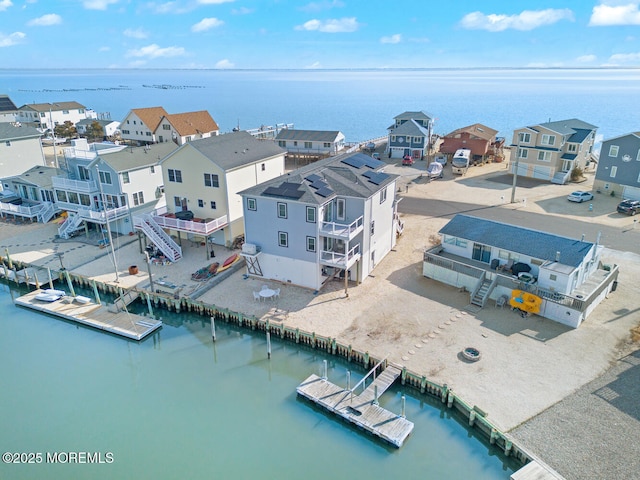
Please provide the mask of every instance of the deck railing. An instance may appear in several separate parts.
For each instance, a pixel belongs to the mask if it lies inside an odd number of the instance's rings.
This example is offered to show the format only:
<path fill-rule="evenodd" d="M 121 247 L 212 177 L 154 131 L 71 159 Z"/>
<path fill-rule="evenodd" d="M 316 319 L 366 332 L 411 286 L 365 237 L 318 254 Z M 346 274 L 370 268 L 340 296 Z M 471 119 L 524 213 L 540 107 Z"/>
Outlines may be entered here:
<path fill-rule="evenodd" d="M 87 193 L 94 193 L 98 191 L 98 188 L 96 182 L 92 181 L 67 179 L 68 178 L 57 176 L 59 177 L 52 177 L 52 184 L 54 188 L 56 188 L 69 191 Z"/>
<path fill-rule="evenodd" d="M 156 223 L 163 228 L 183 231 L 206 236 L 228 225 L 228 216 L 224 215 L 215 219 L 203 222 L 186 220 L 181 220 L 177 218 L 164 216 L 168 211 L 167 206 L 154 210 L 151 214 Z"/>
<path fill-rule="evenodd" d="M 363 229 L 363 216 L 361 216 L 349 224 L 334 222 L 320 222 L 320 234 L 325 236 L 329 235 L 345 239 L 351 239 Z"/>

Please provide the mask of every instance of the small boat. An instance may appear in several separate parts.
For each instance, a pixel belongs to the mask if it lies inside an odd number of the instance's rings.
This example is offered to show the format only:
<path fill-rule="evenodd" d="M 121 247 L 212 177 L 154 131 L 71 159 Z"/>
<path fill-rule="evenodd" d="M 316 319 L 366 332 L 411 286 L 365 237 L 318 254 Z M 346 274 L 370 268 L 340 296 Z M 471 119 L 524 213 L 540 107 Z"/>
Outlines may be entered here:
<path fill-rule="evenodd" d="M 48 289 L 44 289 L 33 298 L 39 301 L 50 302 L 54 302 L 60 299 L 66 295 L 66 292 L 60 290 Z"/>
<path fill-rule="evenodd" d="M 218 274 L 219 273 L 231 267 L 231 266 L 242 258 L 239 254 L 235 253 L 234 254 L 227 258 L 218 270 Z"/>

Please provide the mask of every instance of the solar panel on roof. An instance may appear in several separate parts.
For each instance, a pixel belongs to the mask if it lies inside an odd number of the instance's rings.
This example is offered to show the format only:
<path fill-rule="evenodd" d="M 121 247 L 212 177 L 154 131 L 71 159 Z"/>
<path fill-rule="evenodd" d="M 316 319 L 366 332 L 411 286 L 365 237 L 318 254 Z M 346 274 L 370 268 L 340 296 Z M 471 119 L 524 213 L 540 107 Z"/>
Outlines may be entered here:
<path fill-rule="evenodd" d="M 364 164 L 368 167 L 374 169 L 376 169 L 384 165 L 384 161 L 378 160 L 372 157 L 365 156 L 363 160 Z"/>
<path fill-rule="evenodd" d="M 313 188 L 317 189 L 328 186 L 328 184 L 321 179 L 314 181 L 310 186 Z"/>
<path fill-rule="evenodd" d="M 358 169 L 365 165 L 365 163 L 362 158 L 356 156 L 352 156 L 345 159 L 342 159 L 341 162 L 348 165 Z"/>
<path fill-rule="evenodd" d="M 304 178 L 307 180 L 313 183 L 314 182 L 317 180 L 322 180 L 322 177 L 316 174 L 312 174 Z"/>
<path fill-rule="evenodd" d="M 389 176 L 388 174 L 380 172 L 366 172 L 370 174 L 368 175 L 362 175 L 367 177 L 371 183 L 376 184 L 374 185 L 379 185 L 385 181 Z"/>
<path fill-rule="evenodd" d="M 326 198 L 334 193 L 334 191 L 328 187 L 323 187 L 319 189 L 318 189 L 316 193 L 321 196 Z"/>
<path fill-rule="evenodd" d="M 366 171 L 361 175 L 367 178 L 372 178 L 370 177 L 376 173 L 377 172 L 370 171 Z"/>
<path fill-rule="evenodd" d="M 304 195 L 304 191 L 298 189 L 298 185 L 293 183 L 288 183 L 286 182 L 277 187 L 272 186 L 267 188 L 263 193 L 263 195 L 279 197 L 295 199 L 299 199 Z"/>

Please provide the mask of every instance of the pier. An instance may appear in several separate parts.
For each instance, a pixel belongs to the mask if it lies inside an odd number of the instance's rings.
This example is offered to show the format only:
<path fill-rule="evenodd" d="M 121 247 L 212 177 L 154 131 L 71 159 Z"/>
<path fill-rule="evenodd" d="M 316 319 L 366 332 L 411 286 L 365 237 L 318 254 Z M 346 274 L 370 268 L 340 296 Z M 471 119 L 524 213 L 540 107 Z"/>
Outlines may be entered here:
<path fill-rule="evenodd" d="M 380 364 L 377 364 L 355 387 L 345 389 L 330 382 L 325 378 L 313 374 L 297 387 L 297 393 L 342 418 L 384 440 L 394 446 L 400 448 L 413 429 L 414 425 L 402 415 L 398 415 L 383 408 L 378 405 L 378 399 L 395 381 L 402 373 L 401 368 L 395 365 L 390 365 L 359 395 L 354 395 L 354 390 L 370 375 L 374 373 Z"/>
<path fill-rule="evenodd" d="M 144 317 L 124 311 L 112 312 L 105 306 L 92 302 L 86 302 L 83 296 L 81 303 L 76 298 L 66 296 L 53 302 L 43 302 L 35 299 L 36 295 L 42 291 L 36 290 L 15 299 L 14 303 L 20 306 L 72 321 L 128 338 L 139 341 L 162 326 L 162 322 L 148 317 Z"/>

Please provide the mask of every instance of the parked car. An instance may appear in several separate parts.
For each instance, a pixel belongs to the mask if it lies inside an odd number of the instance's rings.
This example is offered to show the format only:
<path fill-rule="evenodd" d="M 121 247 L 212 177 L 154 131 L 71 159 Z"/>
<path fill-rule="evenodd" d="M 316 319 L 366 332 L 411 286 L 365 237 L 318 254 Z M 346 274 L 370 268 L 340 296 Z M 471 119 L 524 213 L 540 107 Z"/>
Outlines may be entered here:
<path fill-rule="evenodd" d="M 414 159 L 410 155 L 406 155 L 403 157 L 402 164 L 402 165 L 406 165 L 410 166 L 414 164 Z"/>
<path fill-rule="evenodd" d="M 435 157 L 435 161 L 443 165 L 444 166 L 446 166 L 448 161 L 447 157 L 448 156 L 444 154 L 440 154 Z"/>
<path fill-rule="evenodd" d="M 443 178 L 443 165 L 437 162 L 432 162 L 427 169 L 427 174 L 430 179 L 441 178 Z"/>
<path fill-rule="evenodd" d="M 629 215 L 634 215 L 640 212 L 640 200 L 623 200 L 617 207 L 617 212 Z"/>
<path fill-rule="evenodd" d="M 593 199 L 594 197 L 592 193 L 584 191 L 576 191 L 572 193 L 566 198 L 570 201 L 581 203 L 585 201 L 589 201 Z"/>

